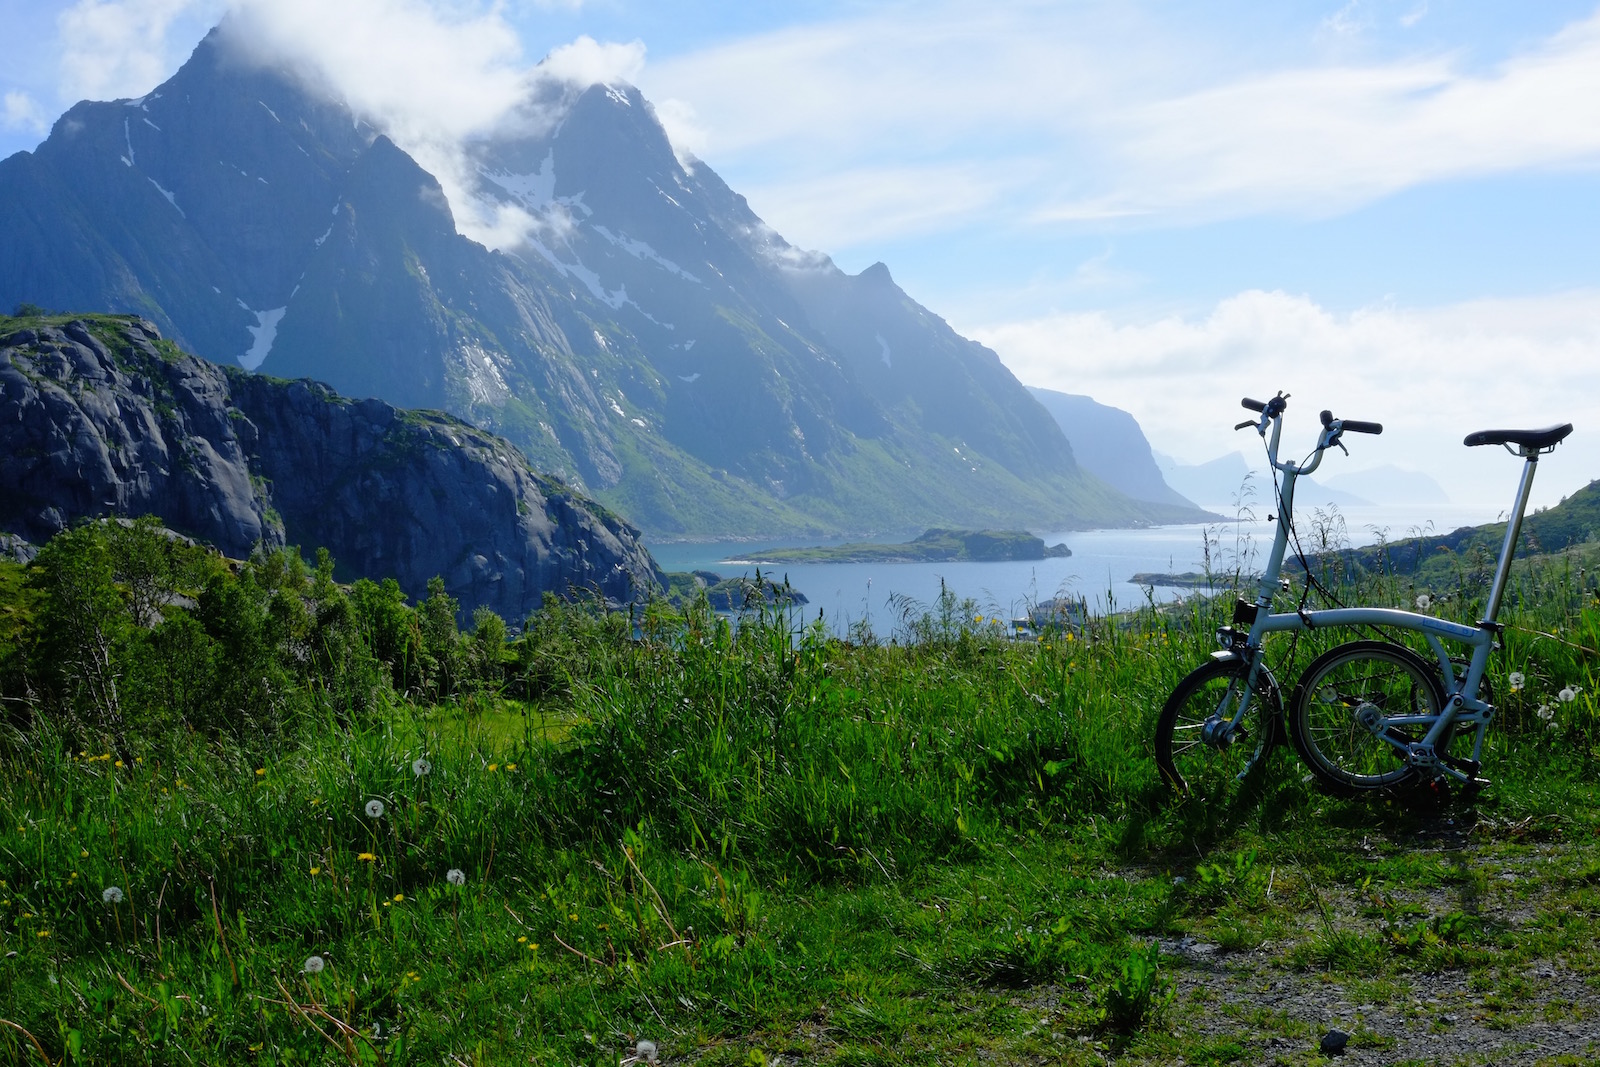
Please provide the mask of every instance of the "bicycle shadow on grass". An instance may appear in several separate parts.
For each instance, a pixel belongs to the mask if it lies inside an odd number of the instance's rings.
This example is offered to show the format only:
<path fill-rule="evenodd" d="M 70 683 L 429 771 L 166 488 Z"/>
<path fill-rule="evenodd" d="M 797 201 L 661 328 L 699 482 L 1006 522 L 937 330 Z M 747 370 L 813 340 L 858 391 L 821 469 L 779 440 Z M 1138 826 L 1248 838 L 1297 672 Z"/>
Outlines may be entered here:
<path fill-rule="evenodd" d="M 1292 767 L 1281 756 L 1265 760 L 1222 796 L 1179 793 L 1159 779 L 1146 787 L 1130 812 L 1116 848 L 1126 858 L 1177 851 L 1207 855 L 1248 827 L 1263 835 L 1280 830 L 1305 808 L 1307 800 Z"/>

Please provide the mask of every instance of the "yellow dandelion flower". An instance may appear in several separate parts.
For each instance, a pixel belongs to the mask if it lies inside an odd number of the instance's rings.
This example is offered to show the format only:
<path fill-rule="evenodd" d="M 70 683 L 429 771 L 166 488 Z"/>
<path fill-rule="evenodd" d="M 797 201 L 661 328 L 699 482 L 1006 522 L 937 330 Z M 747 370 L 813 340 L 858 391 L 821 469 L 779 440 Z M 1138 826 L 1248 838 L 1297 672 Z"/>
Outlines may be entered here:
<path fill-rule="evenodd" d="M 397 893 L 393 898 L 393 902 L 402 902 L 405 898 L 404 893 Z"/>
<path fill-rule="evenodd" d="M 316 876 L 320 874 L 321 870 L 320 866 L 311 866 L 308 873 L 312 876 Z"/>
<path fill-rule="evenodd" d="M 369 862 L 375 862 L 377 857 L 373 853 L 367 852 L 362 852 L 357 857 L 358 861 Z"/>
<path fill-rule="evenodd" d="M 46 930 L 41 930 L 37 932 L 37 938 L 47 938 L 51 936 L 50 931 Z"/>
<path fill-rule="evenodd" d="M 498 763 L 490 763 L 486 769 L 490 772 L 494 772 L 498 770 Z"/>
<path fill-rule="evenodd" d="M 80 850 L 80 858 L 86 858 L 89 856 L 89 852 L 86 850 Z"/>
<path fill-rule="evenodd" d="M 527 941 L 526 936 L 520 936 L 516 939 L 518 943 L 526 943 Z"/>
<path fill-rule="evenodd" d="M 257 768 L 254 773 L 257 777 L 264 776 L 266 772 L 266 768 Z"/>
<path fill-rule="evenodd" d="M 120 760 L 117 760 L 114 765 L 115 767 L 120 769 L 124 767 L 124 762 Z"/>
<path fill-rule="evenodd" d="M 529 943 L 527 947 L 529 951 L 537 951 L 540 947 L 539 943 L 535 942 L 533 943 Z"/>
<path fill-rule="evenodd" d="M 505 771 L 515 771 L 517 768 L 517 764 L 513 763 L 509 763 L 505 765 Z"/>

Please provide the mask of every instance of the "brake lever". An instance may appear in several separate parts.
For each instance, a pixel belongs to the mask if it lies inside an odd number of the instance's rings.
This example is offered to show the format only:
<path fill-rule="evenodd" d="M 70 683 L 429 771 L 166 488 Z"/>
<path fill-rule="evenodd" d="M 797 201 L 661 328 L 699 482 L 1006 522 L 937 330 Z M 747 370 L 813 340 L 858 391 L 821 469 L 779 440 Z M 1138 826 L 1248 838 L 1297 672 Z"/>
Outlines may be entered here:
<path fill-rule="evenodd" d="M 1235 432 L 1236 431 L 1254 427 L 1257 425 L 1256 420 L 1245 420 L 1234 427 Z"/>

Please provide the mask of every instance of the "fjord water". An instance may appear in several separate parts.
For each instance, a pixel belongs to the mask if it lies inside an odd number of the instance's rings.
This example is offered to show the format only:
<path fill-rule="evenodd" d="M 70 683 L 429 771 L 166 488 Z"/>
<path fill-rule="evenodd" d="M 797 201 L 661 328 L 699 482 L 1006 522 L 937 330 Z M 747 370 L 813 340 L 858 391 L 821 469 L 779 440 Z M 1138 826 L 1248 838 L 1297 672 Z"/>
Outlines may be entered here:
<path fill-rule="evenodd" d="M 880 637 L 892 637 L 901 623 L 902 607 L 932 610 L 943 584 L 959 597 L 972 599 L 983 615 L 1005 621 L 1025 614 L 1030 606 L 1054 597 L 1084 597 L 1092 614 L 1136 607 L 1151 598 L 1160 603 L 1190 594 L 1189 589 L 1133 583 L 1134 574 L 1202 572 L 1209 552 L 1211 572 L 1224 576 L 1237 568 L 1257 572 L 1272 541 L 1273 525 L 1265 521 L 1265 508 L 1257 516 L 1239 521 L 1041 534 L 1046 544 L 1066 543 L 1073 551 L 1071 557 L 1017 562 L 871 563 L 819 563 L 759 566 L 762 575 L 787 581 L 810 600 L 803 614 L 808 622 L 820 613 L 831 632 L 843 635 L 858 621 L 866 620 Z M 1340 510 L 1345 545 L 1353 547 L 1495 521 L 1497 516 L 1489 510 L 1431 504 L 1427 509 L 1392 507 L 1353 507 Z M 725 577 L 755 575 L 762 550 L 779 546 L 746 542 L 704 542 L 649 545 L 660 566 L 669 571 L 708 570 Z M 1296 520 L 1304 549 L 1314 549 L 1313 514 L 1309 509 Z"/>

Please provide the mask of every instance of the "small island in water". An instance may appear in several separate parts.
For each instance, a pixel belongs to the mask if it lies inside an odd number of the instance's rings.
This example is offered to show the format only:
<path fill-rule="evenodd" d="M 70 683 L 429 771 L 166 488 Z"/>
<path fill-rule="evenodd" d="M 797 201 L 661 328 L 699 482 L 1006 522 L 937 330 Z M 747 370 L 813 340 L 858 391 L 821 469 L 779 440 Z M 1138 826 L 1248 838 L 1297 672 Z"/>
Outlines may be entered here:
<path fill-rule="evenodd" d="M 1071 550 L 1065 545 L 1046 546 L 1041 538 L 1022 531 L 975 531 L 930 529 L 912 541 L 898 544 L 858 543 L 827 547 L 765 549 L 722 562 L 754 564 L 853 563 L 904 563 L 993 561 L 997 562 L 1030 561 L 1071 556 Z"/>

